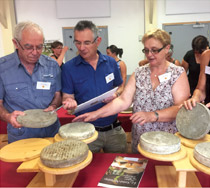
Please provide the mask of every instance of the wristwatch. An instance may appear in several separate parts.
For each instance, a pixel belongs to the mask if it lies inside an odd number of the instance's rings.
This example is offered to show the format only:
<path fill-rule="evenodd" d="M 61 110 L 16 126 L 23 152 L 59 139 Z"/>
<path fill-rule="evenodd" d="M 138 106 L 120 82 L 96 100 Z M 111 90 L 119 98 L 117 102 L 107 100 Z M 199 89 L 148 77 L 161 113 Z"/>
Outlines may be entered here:
<path fill-rule="evenodd" d="M 156 117 L 156 121 L 154 122 L 157 122 L 159 118 L 159 114 L 155 111 L 154 112 Z"/>

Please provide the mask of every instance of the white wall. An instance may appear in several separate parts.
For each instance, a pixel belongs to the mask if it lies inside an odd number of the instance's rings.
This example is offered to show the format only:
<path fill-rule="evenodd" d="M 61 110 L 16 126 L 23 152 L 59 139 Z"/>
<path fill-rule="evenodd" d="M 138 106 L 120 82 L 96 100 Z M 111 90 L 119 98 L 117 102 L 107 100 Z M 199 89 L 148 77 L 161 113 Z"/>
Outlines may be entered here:
<path fill-rule="evenodd" d="M 139 61 L 145 57 L 141 52 L 143 45 L 139 42 L 138 37 L 144 34 L 144 0 L 111 0 L 111 17 L 107 18 L 86 18 L 93 21 L 97 25 L 103 26 L 108 25 L 109 45 L 114 44 L 119 48 L 123 48 L 124 54 L 123 52 L 122 60 L 124 60 L 127 66 L 127 74 L 130 75 L 135 69 L 138 65 Z M 63 41 L 62 31 L 62 27 L 71 27 L 75 26 L 79 19 L 56 19 L 56 13 L 55 0 L 15 0 L 16 5 L 17 19 L 18 22 L 23 21 L 30 20 L 35 22 L 43 28 L 46 40 L 53 40 L 57 39 Z M 71 11 L 71 7 L 69 7 L 69 11 Z M 103 8 L 101 7 L 95 7 L 98 8 Z M 79 12 L 79 6 L 78 9 Z"/>
<path fill-rule="evenodd" d="M 158 27 L 161 28 L 163 23 L 173 23 L 188 22 L 205 21 L 210 21 L 210 13 L 199 13 L 191 14 L 167 15 L 165 13 L 166 4 L 165 1 L 167 0 L 157 0 L 157 4 L 158 22 Z M 177 7 L 181 5 L 180 4 L 179 1 L 181 2 L 182 0 L 176 0 L 177 4 Z M 191 3 L 193 1 L 189 0 L 188 0 L 189 2 L 188 6 L 192 6 Z M 209 10 L 210 12 L 210 8 L 209 6 Z M 174 8 L 176 8 L 175 6 Z"/>
<path fill-rule="evenodd" d="M 4 41 L 0 40 L 0 57 L 4 56 L 3 42 Z M 2 36 L 2 31 L 0 26 L 0 36 Z"/>
<path fill-rule="evenodd" d="M 122 58 L 125 62 L 127 66 L 128 71 L 128 75 L 130 75 L 138 65 L 138 62 L 145 58 L 141 51 L 144 46 L 138 40 L 139 35 L 143 36 L 144 32 L 144 0 L 111 0 L 111 18 L 88 18 L 91 20 L 97 25 L 107 25 L 109 34 L 109 45 L 114 44 L 121 48 L 123 48 L 124 52 Z M 37 23 L 43 28 L 45 35 L 45 40 L 53 40 L 57 39 L 63 41 L 62 31 L 62 27 L 71 27 L 75 26 L 79 19 L 56 19 L 56 13 L 55 0 L 15 0 L 16 6 L 17 18 L 18 22 L 21 21 L 29 20 L 33 21 Z M 210 21 L 210 13 L 196 14 L 169 15 L 165 15 L 165 0 L 157 0 L 157 16 L 158 28 L 162 28 L 163 23 L 191 22 L 198 21 Z M 177 0 L 177 4 L 181 0 Z M 71 11 L 71 7 L 69 7 L 69 11 Z M 189 7 L 191 1 L 189 0 Z M 79 12 L 79 6 L 78 9 Z"/>

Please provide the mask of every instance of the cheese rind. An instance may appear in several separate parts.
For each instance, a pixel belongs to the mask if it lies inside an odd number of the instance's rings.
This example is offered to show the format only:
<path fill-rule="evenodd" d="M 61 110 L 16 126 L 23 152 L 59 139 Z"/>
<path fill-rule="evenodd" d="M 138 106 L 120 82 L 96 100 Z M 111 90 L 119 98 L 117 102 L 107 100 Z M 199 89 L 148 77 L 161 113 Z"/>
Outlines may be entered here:
<path fill-rule="evenodd" d="M 157 154 L 169 154 L 177 152 L 180 150 L 181 144 L 180 139 L 176 136 L 170 133 L 161 131 L 150 131 L 152 132 L 147 132 L 142 134 L 140 137 L 140 145 L 142 148 L 145 151 Z"/>
<path fill-rule="evenodd" d="M 204 143 L 200 143 L 195 146 L 193 154 L 194 158 L 200 163 L 208 167 L 210 167 L 210 142 L 202 142 Z"/>
<path fill-rule="evenodd" d="M 193 139 L 195 140 L 204 138 L 206 134 L 210 131 L 210 112 L 208 108 L 204 105 L 200 103 L 197 103 L 195 107 L 191 110 L 186 110 L 184 106 L 181 108 L 177 114 L 176 119 L 176 126 L 179 132 L 182 136 L 187 138 L 189 139 Z"/>
<path fill-rule="evenodd" d="M 81 122 L 73 122 L 75 123 L 70 123 L 62 126 L 60 127 L 59 132 L 60 137 L 64 139 L 69 139 L 67 138 L 82 140 L 87 139 L 91 137 L 92 137 L 95 132 L 95 128 L 93 124 L 89 123 Z"/>
<path fill-rule="evenodd" d="M 68 139 L 63 141 L 57 142 L 46 147 L 41 151 L 40 158 L 42 163 L 46 166 L 52 168 L 60 168 L 69 167 L 77 164 L 82 162 L 83 161 L 87 158 L 89 149 L 86 143 L 83 142 L 78 140 Z"/>
<path fill-rule="evenodd" d="M 56 122 L 57 118 L 57 114 L 55 113 L 48 112 L 44 112 L 43 109 L 32 109 L 24 111 L 25 115 L 21 116 L 18 116 L 17 119 L 18 123 L 19 123 L 25 127 L 34 128 L 40 128 L 47 127 L 51 125 Z"/>

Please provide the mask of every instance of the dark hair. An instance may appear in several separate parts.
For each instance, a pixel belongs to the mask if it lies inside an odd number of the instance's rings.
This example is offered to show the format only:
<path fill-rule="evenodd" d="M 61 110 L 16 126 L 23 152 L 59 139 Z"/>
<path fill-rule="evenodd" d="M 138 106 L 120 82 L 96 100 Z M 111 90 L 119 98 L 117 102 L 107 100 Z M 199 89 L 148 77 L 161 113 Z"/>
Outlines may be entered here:
<path fill-rule="evenodd" d="M 91 21 L 85 20 L 81 20 L 83 21 L 79 21 L 76 25 L 74 29 L 74 31 L 84 31 L 85 29 L 89 29 L 93 32 L 94 36 L 94 38 L 98 36 L 99 36 L 99 31 L 95 24 Z"/>
<path fill-rule="evenodd" d="M 54 41 L 51 45 L 51 50 L 53 47 L 53 49 L 58 47 L 59 46 L 63 46 L 63 43 L 59 41 Z"/>
<path fill-rule="evenodd" d="M 109 48 L 112 53 L 116 53 L 117 56 L 118 54 L 121 59 L 123 53 L 123 49 L 121 48 L 117 48 L 117 46 L 113 45 L 111 45 L 107 47 L 108 50 Z"/>
<path fill-rule="evenodd" d="M 192 43 L 192 47 L 193 51 L 196 51 L 200 53 L 201 55 L 203 51 L 207 49 L 206 48 L 209 46 L 209 42 L 208 40 L 205 36 L 199 35 L 197 36 L 194 38 L 193 37 Z"/>

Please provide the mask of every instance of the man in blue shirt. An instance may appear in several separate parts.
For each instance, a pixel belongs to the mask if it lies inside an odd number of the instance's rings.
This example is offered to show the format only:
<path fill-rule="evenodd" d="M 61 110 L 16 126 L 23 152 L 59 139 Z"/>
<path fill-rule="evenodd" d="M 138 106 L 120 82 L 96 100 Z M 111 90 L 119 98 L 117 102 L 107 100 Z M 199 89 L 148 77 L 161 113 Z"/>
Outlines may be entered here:
<path fill-rule="evenodd" d="M 99 35 L 97 27 L 90 21 L 79 21 L 75 27 L 74 32 L 74 43 L 78 49 L 79 55 L 66 63 L 63 67 L 62 72 L 62 84 L 63 100 L 64 108 L 70 110 L 75 109 L 78 105 L 83 103 L 108 91 L 122 84 L 122 79 L 120 75 L 120 72 L 114 59 L 108 56 L 101 54 L 97 49 L 102 39 Z M 126 135 L 123 129 L 120 124 L 117 120 L 117 114 L 104 118 L 99 119 L 93 122 L 91 122 L 99 133 L 97 140 L 88 145 L 92 152 L 98 152 L 102 149 L 106 152 L 115 152 L 122 153 L 127 151 Z M 94 111 L 102 107 L 106 103 L 101 103 L 79 112 L 75 115 L 79 115 L 87 112 Z M 117 97 L 119 94 L 118 92 L 104 102 L 108 102 Z"/>
<path fill-rule="evenodd" d="M 61 96 L 60 92 L 61 88 L 61 76 L 60 69 L 56 61 L 49 57 L 41 55 L 43 47 L 44 38 L 42 30 L 37 24 L 30 22 L 22 22 L 17 24 L 15 28 L 13 42 L 16 48 L 15 52 L 4 57 L 0 58 L 0 119 L 8 123 L 7 127 L 8 139 L 9 143 L 22 139 L 36 137 L 36 138 L 51 137 L 55 135 L 58 131 L 60 124 L 58 120 L 51 126 L 44 128 L 29 128 L 23 127 L 18 123 L 16 118 L 20 115 L 24 115 L 24 111 L 30 109 L 43 109 L 46 111 L 50 111 L 61 105 Z"/>

